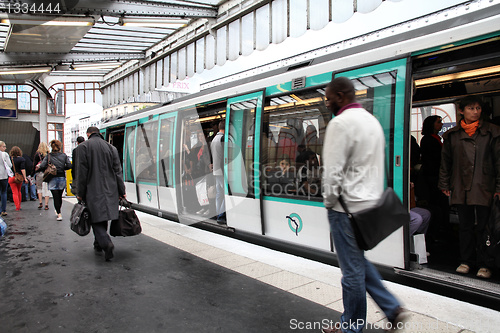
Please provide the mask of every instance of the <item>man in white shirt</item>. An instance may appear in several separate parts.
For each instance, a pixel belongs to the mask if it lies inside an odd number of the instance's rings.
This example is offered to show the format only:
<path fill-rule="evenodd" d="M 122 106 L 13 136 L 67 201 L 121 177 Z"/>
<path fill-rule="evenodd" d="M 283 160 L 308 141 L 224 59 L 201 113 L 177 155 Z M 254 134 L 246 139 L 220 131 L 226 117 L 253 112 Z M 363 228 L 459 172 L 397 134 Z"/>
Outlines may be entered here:
<path fill-rule="evenodd" d="M 370 295 L 385 314 L 393 327 L 403 320 L 405 314 L 398 301 L 383 285 L 379 274 L 375 268 L 364 256 L 364 252 L 357 245 L 349 218 L 342 208 L 338 199 L 341 194 L 350 211 L 354 212 L 373 207 L 383 193 L 384 183 L 384 156 L 385 140 L 382 128 L 376 118 L 355 101 L 355 90 L 351 81 L 344 77 L 337 77 L 326 88 L 326 104 L 336 117 L 328 123 L 323 150 L 324 171 L 323 176 L 323 192 L 324 204 L 327 209 L 331 232 L 343 277 L 342 282 L 344 311 L 341 317 L 341 322 L 332 327 L 322 329 L 324 333 L 345 332 L 361 332 L 366 323 L 366 291 Z"/>
<path fill-rule="evenodd" d="M 213 139 L 211 143 L 211 150 L 213 162 L 213 174 L 215 179 L 216 187 L 216 205 L 217 223 L 221 224 L 225 224 L 225 216 L 224 183 L 223 169 L 224 167 L 224 145 L 225 121 L 221 120 L 218 127 L 219 131 Z"/>

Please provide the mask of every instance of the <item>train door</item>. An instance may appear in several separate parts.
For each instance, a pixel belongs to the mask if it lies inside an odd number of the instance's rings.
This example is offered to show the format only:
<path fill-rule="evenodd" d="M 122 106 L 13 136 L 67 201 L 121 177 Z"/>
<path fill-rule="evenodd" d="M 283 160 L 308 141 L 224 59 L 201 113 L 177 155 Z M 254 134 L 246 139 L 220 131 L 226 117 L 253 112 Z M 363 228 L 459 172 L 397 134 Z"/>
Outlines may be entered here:
<path fill-rule="evenodd" d="M 108 142 L 116 148 L 117 148 L 118 154 L 119 155 L 121 164 L 123 165 L 123 157 L 124 137 L 124 130 L 125 129 L 121 128 L 109 132 L 109 135 Z"/>
<path fill-rule="evenodd" d="M 138 199 L 138 203 L 145 206 L 157 209 L 159 208 L 158 183 L 157 173 L 158 171 L 157 164 L 158 122 L 159 115 L 139 119 L 136 131 L 135 170 L 136 182 Z"/>
<path fill-rule="evenodd" d="M 350 78 L 355 86 L 358 102 L 378 119 L 384 131 L 386 144 L 385 151 L 385 174 L 386 186 L 392 187 L 404 203 L 407 199 L 408 184 L 406 184 L 408 166 L 403 154 L 408 146 L 407 127 L 408 120 L 405 116 L 405 98 L 406 58 L 390 62 L 341 73 L 336 73 L 335 76 L 344 76 Z M 395 232 L 371 251 L 366 254 L 369 259 L 380 264 L 396 267 L 406 268 L 409 264 L 409 247 L 407 239 L 407 225 Z"/>
<path fill-rule="evenodd" d="M 157 164 L 158 184 L 159 208 L 162 210 L 177 213 L 177 201 L 175 189 L 176 185 L 175 174 L 174 152 L 175 142 L 175 132 L 177 121 L 177 114 L 166 114 L 160 116 L 159 121 L 157 160 L 160 162 Z"/>
<path fill-rule="evenodd" d="M 135 182 L 135 140 L 136 134 L 137 122 L 128 123 L 125 127 L 125 135 L 123 149 L 123 175 L 126 191 L 127 196 L 127 200 L 136 203 L 138 202 L 136 185 Z"/>
<path fill-rule="evenodd" d="M 263 92 L 259 92 L 229 99 L 227 103 L 227 108 L 225 132 L 224 158 L 225 192 L 225 204 L 227 225 L 237 229 L 262 234 L 261 201 L 259 170 L 260 160 L 260 144 L 261 118 L 263 98 Z"/>
<path fill-rule="evenodd" d="M 176 155 L 176 171 L 175 175 L 176 181 L 176 191 L 179 221 L 184 224 L 191 224 L 200 222 L 209 223 L 216 223 L 217 217 L 215 187 L 215 180 L 212 169 L 212 157 L 211 144 L 218 131 L 219 123 L 225 124 L 227 100 L 218 100 L 209 103 L 195 105 L 178 111 L 177 125 L 178 133 L 175 139 Z"/>
<path fill-rule="evenodd" d="M 475 279 L 481 265 L 475 269 L 471 269 L 469 274 L 460 274 L 456 272 L 457 267 L 462 263 L 460 241 L 459 205 L 454 205 L 450 198 L 443 194 L 438 186 L 440 178 L 441 156 L 442 144 L 446 145 L 446 132 L 461 123 L 461 116 L 458 103 L 464 98 L 473 96 L 482 102 L 481 123 L 489 122 L 496 125 L 500 125 L 500 59 L 498 55 L 500 51 L 500 40 L 497 34 L 455 42 L 445 47 L 437 47 L 412 54 L 412 84 L 413 88 L 411 118 L 411 135 L 414 139 L 414 151 L 421 152 L 412 156 L 412 180 L 415 184 L 415 206 L 431 217 L 428 227 L 425 231 L 426 252 L 430 253 L 427 264 L 419 269 L 402 273 L 425 280 L 436 279 L 445 284 L 457 284 L 462 289 L 466 289 L 498 297 L 498 275 L 494 274 L 491 283 Z M 493 269 L 494 256 L 487 259 Z M 483 172 L 493 172 L 487 167 L 483 167 Z M 474 244 L 470 243 L 470 251 L 474 253 Z M 478 184 L 485 193 L 490 191 Z M 476 244 L 478 250 L 482 244 Z"/>

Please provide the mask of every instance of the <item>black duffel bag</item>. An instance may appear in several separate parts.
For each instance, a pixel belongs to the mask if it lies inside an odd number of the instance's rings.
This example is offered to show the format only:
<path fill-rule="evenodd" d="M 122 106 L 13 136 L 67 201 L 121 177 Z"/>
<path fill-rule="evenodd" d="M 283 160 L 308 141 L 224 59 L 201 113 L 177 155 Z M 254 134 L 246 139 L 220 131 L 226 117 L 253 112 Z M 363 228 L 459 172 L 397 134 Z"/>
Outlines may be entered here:
<path fill-rule="evenodd" d="M 118 220 L 112 220 L 110 227 L 110 236 L 134 236 L 140 234 L 142 230 L 139 220 L 134 210 L 130 207 L 130 203 L 125 200 L 120 200 L 120 205 L 119 216 Z"/>

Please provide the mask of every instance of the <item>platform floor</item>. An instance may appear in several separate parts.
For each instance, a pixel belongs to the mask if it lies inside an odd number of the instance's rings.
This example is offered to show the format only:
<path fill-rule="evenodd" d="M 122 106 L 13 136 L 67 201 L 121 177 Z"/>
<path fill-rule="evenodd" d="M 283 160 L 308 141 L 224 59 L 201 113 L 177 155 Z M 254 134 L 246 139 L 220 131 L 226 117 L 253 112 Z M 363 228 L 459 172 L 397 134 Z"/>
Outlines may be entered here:
<path fill-rule="evenodd" d="M 110 262 L 105 262 L 103 257 L 94 255 L 91 235 L 80 237 L 69 229 L 68 218 L 75 199 L 67 197 L 63 203 L 63 221 L 56 221 L 51 199 L 48 211 L 37 209 L 38 202 L 23 202 L 21 211 L 15 213 L 13 203 L 8 204 L 9 215 L 4 218 L 9 227 L 8 232 L 0 241 L 0 331 L 4 333 L 17 332 L 286 332 L 320 332 L 320 328 L 328 323 L 337 321 L 342 310 L 341 275 L 338 268 L 179 224 L 138 212 L 143 228 L 142 235 L 125 238 L 112 238 L 115 245 L 115 258 Z M 448 298 L 393 283 L 386 282 L 387 287 L 398 296 L 412 315 L 402 332 L 497 332 L 500 325 L 500 317 L 497 311 Z M 370 299 L 367 318 L 371 326 L 363 332 L 384 332 L 374 324 L 383 325 L 385 317 Z"/>

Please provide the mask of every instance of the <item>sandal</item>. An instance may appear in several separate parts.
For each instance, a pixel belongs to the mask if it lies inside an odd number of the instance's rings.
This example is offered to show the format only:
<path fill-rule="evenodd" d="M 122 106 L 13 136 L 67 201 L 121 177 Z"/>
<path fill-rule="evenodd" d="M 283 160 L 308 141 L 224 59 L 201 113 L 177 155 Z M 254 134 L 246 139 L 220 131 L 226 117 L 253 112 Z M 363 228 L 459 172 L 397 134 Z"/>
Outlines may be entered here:
<path fill-rule="evenodd" d="M 47 205 L 45 205 L 45 210 L 49 210 L 49 206 Z"/>
<path fill-rule="evenodd" d="M 43 208 L 43 204 L 41 202 L 38 207 L 38 209 L 42 209 Z"/>

